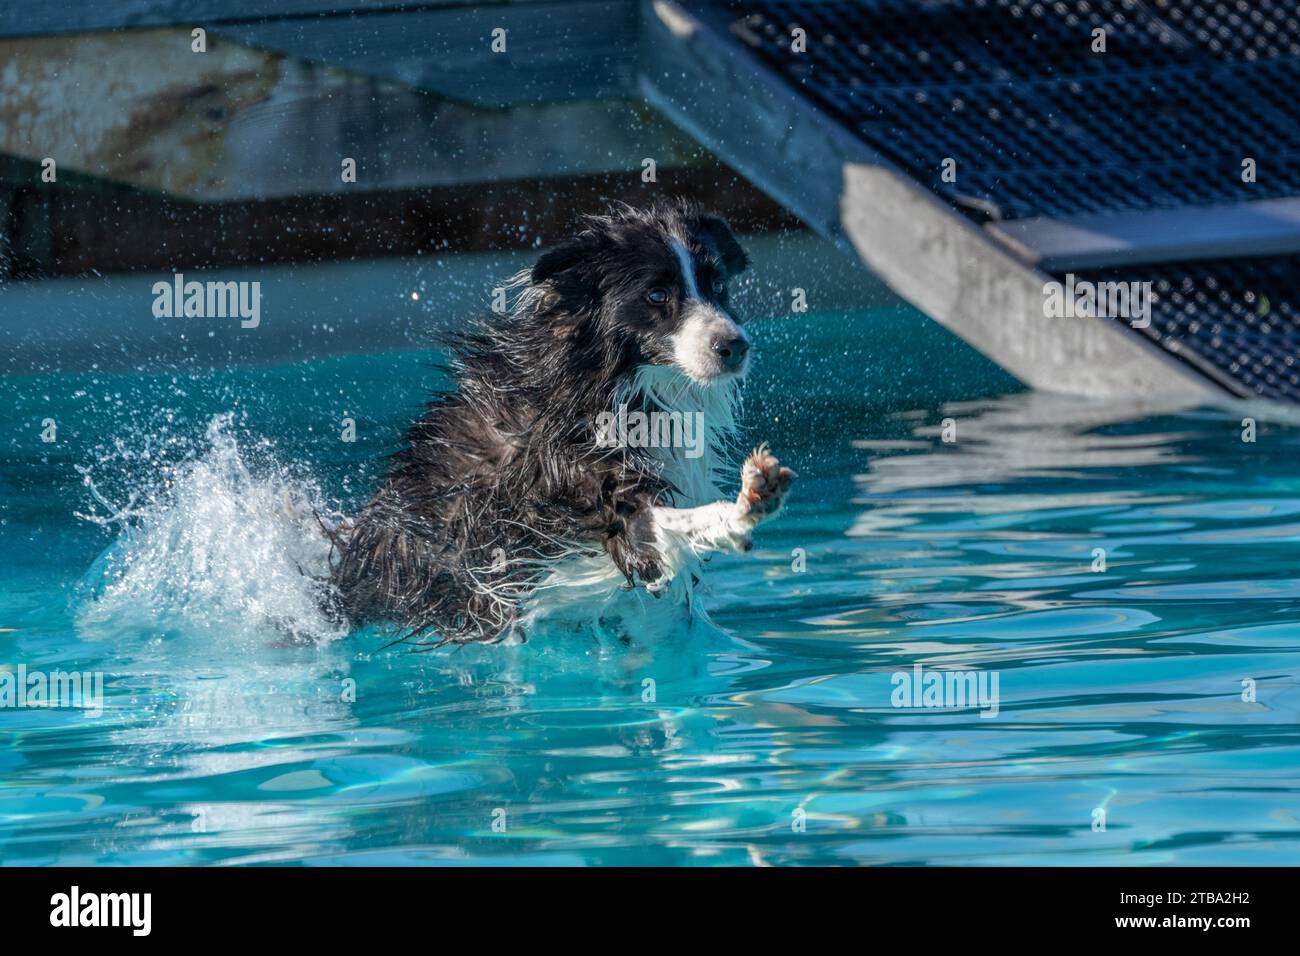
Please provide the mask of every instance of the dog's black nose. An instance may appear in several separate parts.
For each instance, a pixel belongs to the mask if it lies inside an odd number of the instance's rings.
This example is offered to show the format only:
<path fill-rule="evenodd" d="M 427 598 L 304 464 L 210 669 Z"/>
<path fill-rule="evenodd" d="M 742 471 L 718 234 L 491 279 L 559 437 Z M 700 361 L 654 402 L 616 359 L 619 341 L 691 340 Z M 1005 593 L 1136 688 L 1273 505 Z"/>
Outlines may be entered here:
<path fill-rule="evenodd" d="M 717 354 L 723 366 L 728 369 L 736 369 L 742 364 L 749 348 L 749 343 L 743 338 L 738 337 L 734 338 L 718 338 L 713 340 L 711 347 Z"/>

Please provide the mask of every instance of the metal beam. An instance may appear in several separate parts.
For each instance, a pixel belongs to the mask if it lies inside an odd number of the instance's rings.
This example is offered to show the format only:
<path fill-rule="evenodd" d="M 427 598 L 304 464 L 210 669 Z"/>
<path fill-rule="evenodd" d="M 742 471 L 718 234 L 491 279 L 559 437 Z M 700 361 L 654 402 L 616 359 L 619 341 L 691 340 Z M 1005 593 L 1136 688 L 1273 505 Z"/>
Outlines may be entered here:
<path fill-rule="evenodd" d="M 92 31 L 132 29 L 155 26 L 205 26 L 246 21 L 267 21 L 300 17 L 317 17 L 362 13 L 366 14 L 463 6 L 499 6 L 511 3 L 548 2 L 552 0 L 421 0 L 414 2 L 399 0 L 278 0 L 271 6 L 264 0 L 117 0 L 109 4 L 101 0 L 60 0 L 59 4 L 21 0 L 0 6 L 0 36 L 25 36 Z"/>
<path fill-rule="evenodd" d="M 987 233 L 1027 263 L 1053 273 L 1124 265 L 1230 257 L 1279 255 L 1300 252 L 1300 198 L 1283 198 L 1227 205 L 1086 215 L 1069 219 L 1035 218 L 988 223 L 985 227 Z"/>
<path fill-rule="evenodd" d="M 399 12 L 351 13 L 339 16 L 271 20 L 257 23 L 219 25 L 220 34 L 254 47 L 279 51 L 302 59 L 390 80 L 473 105 L 496 107 L 627 95 L 633 88 L 637 25 L 633 0 L 556 0 L 547 3 L 495 4 Z M 505 30 L 505 52 L 492 52 L 493 30 Z"/>

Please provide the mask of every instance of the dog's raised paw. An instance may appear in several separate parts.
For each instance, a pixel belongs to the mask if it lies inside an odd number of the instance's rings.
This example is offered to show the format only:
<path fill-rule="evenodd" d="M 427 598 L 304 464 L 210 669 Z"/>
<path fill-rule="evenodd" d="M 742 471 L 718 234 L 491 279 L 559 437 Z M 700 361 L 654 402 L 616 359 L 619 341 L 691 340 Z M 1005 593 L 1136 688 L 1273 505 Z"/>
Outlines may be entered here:
<path fill-rule="evenodd" d="M 795 476 L 790 468 L 783 466 L 765 443 L 755 448 L 741 467 L 741 489 L 737 504 L 742 513 L 755 523 L 775 515 L 781 508 Z"/>

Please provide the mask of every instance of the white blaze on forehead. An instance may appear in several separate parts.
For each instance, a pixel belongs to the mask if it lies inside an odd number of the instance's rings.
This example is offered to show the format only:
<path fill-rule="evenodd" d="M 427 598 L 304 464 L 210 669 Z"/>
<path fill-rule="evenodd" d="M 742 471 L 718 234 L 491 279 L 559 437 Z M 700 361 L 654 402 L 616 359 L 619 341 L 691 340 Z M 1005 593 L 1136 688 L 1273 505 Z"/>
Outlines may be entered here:
<path fill-rule="evenodd" d="M 684 243 L 678 238 L 670 239 L 670 244 L 678 260 L 682 274 L 682 278 L 686 291 L 686 298 L 700 298 L 696 280 L 694 262 Z"/>

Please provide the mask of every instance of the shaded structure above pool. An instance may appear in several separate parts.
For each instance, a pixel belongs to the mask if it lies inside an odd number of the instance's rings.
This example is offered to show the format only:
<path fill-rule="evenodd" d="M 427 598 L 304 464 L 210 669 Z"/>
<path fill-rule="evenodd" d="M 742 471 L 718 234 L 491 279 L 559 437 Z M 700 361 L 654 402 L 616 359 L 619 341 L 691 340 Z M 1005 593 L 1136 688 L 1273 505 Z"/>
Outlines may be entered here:
<path fill-rule="evenodd" d="M 460 189 L 460 208 L 491 202 L 498 219 L 525 182 L 556 197 L 578 182 L 584 199 L 690 189 L 761 229 L 786 211 L 832 240 L 912 303 L 1032 386 L 1079 394 L 1300 398 L 1300 13 L 1283 0 L 1057 0 L 817 0 L 525 0 L 511 3 L 387 2 L 212 0 L 181 14 L 166 0 L 73 1 L 57 6 L 0 10 L 0 41 L 10 67 L 0 72 L 0 150 L 19 161 L 0 176 L 9 261 L 37 261 L 55 226 L 39 221 L 44 202 L 31 181 L 52 140 L 75 142 L 71 171 L 171 201 L 318 203 L 347 192 L 337 173 L 339 153 L 368 148 L 365 186 L 381 219 L 411 211 L 382 199 L 425 189 Z M 88 91 L 41 78 L 35 65 L 61 55 L 87 62 L 106 32 L 123 39 L 133 79 L 116 75 L 109 57 L 101 99 L 86 109 Z M 1057 287 L 1100 292 L 1088 315 L 1051 315 Z M 780 205 L 713 186 L 719 159 Z M 551 210 L 550 222 L 528 233 L 528 242 L 551 241 L 564 212 L 539 192 L 526 211 Z M 211 31 L 213 49 L 200 70 L 187 55 L 191 29 Z M 643 189 L 640 166 L 651 153 L 676 175 Z M 302 222 L 306 246 L 329 228 L 329 207 Z M 77 129 L 93 112 L 98 139 Z M 611 176 L 636 189 L 609 188 Z"/>

